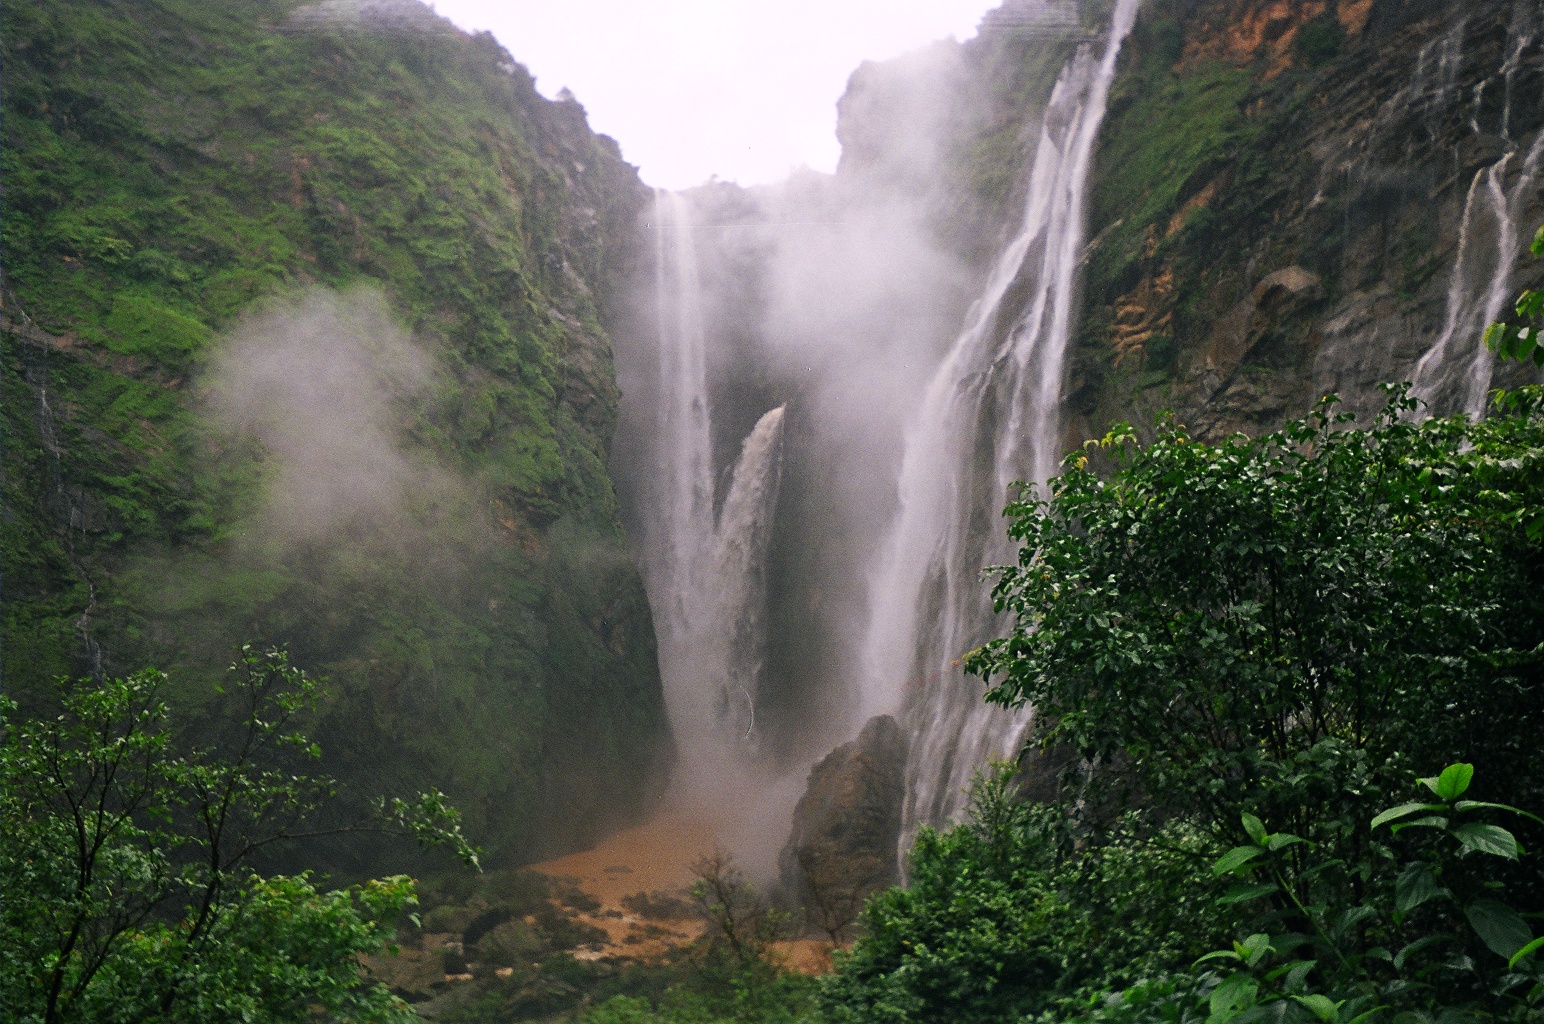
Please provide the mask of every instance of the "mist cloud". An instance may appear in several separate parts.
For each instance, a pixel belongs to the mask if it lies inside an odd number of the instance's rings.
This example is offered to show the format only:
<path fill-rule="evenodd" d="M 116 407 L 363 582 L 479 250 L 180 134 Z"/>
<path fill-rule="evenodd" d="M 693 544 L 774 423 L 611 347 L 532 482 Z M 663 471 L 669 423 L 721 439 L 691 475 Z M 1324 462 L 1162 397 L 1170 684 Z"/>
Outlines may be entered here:
<path fill-rule="evenodd" d="M 427 400 L 437 373 L 432 359 L 394 319 L 381 293 L 360 287 L 343 293 L 316 288 L 295 299 L 272 304 L 231 331 L 209 364 L 204 383 L 205 411 L 214 425 L 227 434 L 256 443 L 263 476 L 261 504 L 249 518 L 252 538 L 286 547 L 378 537 L 401 532 L 408 511 L 453 489 L 450 477 L 407 443 L 404 426 L 413 420 L 413 405 Z"/>

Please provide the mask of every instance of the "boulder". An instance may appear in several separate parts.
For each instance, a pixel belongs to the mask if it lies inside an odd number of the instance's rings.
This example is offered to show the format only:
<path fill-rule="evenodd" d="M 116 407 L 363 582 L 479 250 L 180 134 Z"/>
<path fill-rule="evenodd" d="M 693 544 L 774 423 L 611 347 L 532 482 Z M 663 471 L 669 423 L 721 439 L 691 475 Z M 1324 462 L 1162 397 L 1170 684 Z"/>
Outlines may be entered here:
<path fill-rule="evenodd" d="M 1253 289 L 1252 298 L 1255 305 L 1268 313 L 1275 312 L 1282 307 L 1301 302 L 1314 303 L 1323 297 L 1323 283 L 1320 276 L 1293 264 L 1269 274 Z"/>
<path fill-rule="evenodd" d="M 790 838 L 779 857 L 780 880 L 785 891 L 808 911 L 810 922 L 837 942 L 856 916 L 868 894 L 899 882 L 898 845 L 902 821 L 908 741 L 894 717 L 880 715 L 867 722 L 857 738 L 836 748 L 812 769 L 806 791 L 796 806 Z"/>

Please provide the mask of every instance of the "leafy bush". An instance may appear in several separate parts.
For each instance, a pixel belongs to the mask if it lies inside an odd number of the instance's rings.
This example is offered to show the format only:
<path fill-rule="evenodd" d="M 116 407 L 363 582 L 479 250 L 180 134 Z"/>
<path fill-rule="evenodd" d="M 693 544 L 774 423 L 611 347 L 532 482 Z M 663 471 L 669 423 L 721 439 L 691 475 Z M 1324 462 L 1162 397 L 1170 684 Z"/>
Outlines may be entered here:
<path fill-rule="evenodd" d="M 1544 490 L 1520 469 L 1544 443 L 1544 418 L 1527 410 L 1473 424 L 1462 418 L 1410 421 L 1415 404 L 1396 389 L 1384 414 L 1370 430 L 1351 429 L 1329 399 L 1309 417 L 1263 437 L 1201 443 L 1170 420 L 1145 448 L 1123 427 L 1068 461 L 1047 502 L 1029 499 L 1009 505 L 1010 533 L 1023 544 L 1018 565 L 1003 569 L 994 590 L 998 608 L 1015 614 L 1014 630 L 969 656 L 970 669 L 994 681 L 987 699 L 1013 706 L 1030 702 L 1045 725 L 1040 738 L 1099 764 L 1089 795 L 1095 807 L 1154 806 L 1191 817 L 1218 837 L 1246 810 L 1314 840 L 1318 830 L 1347 830 L 1365 845 L 1371 812 L 1401 786 L 1409 763 L 1441 761 L 1469 749 L 1489 783 L 1533 798 L 1544 778 L 1536 737 L 1544 727 L 1538 668 L 1544 633 L 1539 557 L 1522 526 Z M 1107 479 L 1094 473 L 1096 457 L 1113 466 Z"/>
<path fill-rule="evenodd" d="M 1095 837 L 1061 806 L 1028 804 L 1018 798 L 1010 765 L 977 780 L 968 821 L 945 832 L 924 829 L 911 852 L 909 884 L 874 896 L 865 909 L 860 938 L 822 986 L 822 1013 L 830 1021 L 928 1020 L 999 1021 L 1042 1010 L 1058 994 L 1113 977 L 1134 980 L 1175 960 L 1187 962 L 1206 949 L 1203 937 L 1227 926 L 1234 916 L 1212 905 L 1213 886 L 1205 871 L 1207 844 L 1183 822 L 1151 823 L 1132 812 Z"/>
<path fill-rule="evenodd" d="M 400 876 L 333 891 L 319 891 L 310 876 L 262 877 L 252 861 L 272 845 L 340 827 L 319 822 L 317 814 L 331 791 L 330 781 L 305 774 L 304 764 L 320 753 L 297 723 L 315 703 L 318 683 L 289 665 L 282 652 L 247 649 L 229 671 L 229 698 L 240 713 L 198 747 L 180 751 L 174 742 L 157 671 L 95 683 L 61 684 L 62 715 L 44 720 L 5 721 L 0 746 L 0 999 L 9 1020 L 34 1024 L 137 1022 L 309 1021 L 316 1007 L 347 1021 L 410 1020 L 401 1003 L 360 976 L 357 957 L 387 949 L 393 920 L 414 900 L 412 882 Z M 414 801 L 382 801 L 373 819 L 342 828 L 401 831 L 454 848 L 471 865 L 476 862 L 442 796 L 432 792 Z M 0 714 L 10 715 L 15 705 L 0 701 Z"/>
<path fill-rule="evenodd" d="M 970 821 L 945 833 L 924 832 L 912 854 L 910 886 L 875 896 L 864 913 L 865 933 L 822 987 L 821 1018 L 839 1022 L 960 1021 L 1305 1022 L 1406 1024 L 1474 1016 L 1532 1021 L 1540 992 L 1525 950 L 1544 891 L 1539 874 L 1514 863 L 1515 839 L 1478 815 L 1504 812 L 1498 795 L 1527 804 L 1544 795 L 1540 758 L 1541 521 L 1544 517 L 1544 393 L 1522 388 L 1479 424 L 1460 418 L 1414 422 L 1415 403 L 1395 387 L 1383 417 L 1361 431 L 1328 400 L 1309 417 L 1262 438 L 1203 443 L 1169 420 L 1145 448 L 1123 427 L 1069 460 L 1046 501 L 1025 498 L 1007 510 L 1022 556 L 997 579 L 998 609 L 1015 613 L 1013 632 L 969 656 L 968 665 L 993 683 L 989 700 L 1035 706 L 1045 764 L 1068 764 L 1060 797 L 1040 808 L 1018 804 L 1005 774 L 982 782 Z M 1427 781 L 1437 798 L 1374 814 L 1407 789 L 1411 762 L 1438 763 L 1472 750 L 1483 792 L 1468 800 L 1468 766 Z M 1229 851 L 1242 815 L 1250 845 Z M 1521 834 L 1544 836 L 1535 819 L 1522 818 Z M 1260 821 L 1288 823 L 1273 834 Z"/>
<path fill-rule="evenodd" d="M 1436 798 L 1403 803 L 1374 817 L 1372 827 L 1431 829 L 1438 841 L 1377 843 L 1359 860 L 1346 859 L 1341 849 L 1321 849 L 1308 859 L 1289 859 L 1284 852 L 1311 846 L 1298 835 L 1268 832 L 1260 820 L 1246 813 L 1242 819 L 1249 844 L 1232 849 L 1214 864 L 1215 874 L 1240 880 L 1221 901 L 1261 907 L 1231 946 L 1203 956 L 1193 966 L 1210 969 L 1141 982 L 1124 991 L 1064 1001 L 1052 1020 L 1157 1022 L 1192 1019 L 1217 1024 L 1269 1021 L 1333 1024 L 1475 1020 L 1538 1020 L 1544 1013 L 1544 967 L 1537 956 L 1544 939 L 1535 939 L 1529 922 L 1504 900 L 1505 886 L 1493 880 L 1476 882 L 1473 871 L 1453 871 L 1459 860 L 1476 856 L 1516 860 L 1522 851 L 1511 831 L 1476 818 L 1499 811 L 1539 819 L 1507 805 L 1462 799 L 1474 774 L 1472 764 L 1452 764 L 1437 777 L 1420 780 Z M 1361 881 L 1359 897 L 1347 901 L 1344 878 Z"/>

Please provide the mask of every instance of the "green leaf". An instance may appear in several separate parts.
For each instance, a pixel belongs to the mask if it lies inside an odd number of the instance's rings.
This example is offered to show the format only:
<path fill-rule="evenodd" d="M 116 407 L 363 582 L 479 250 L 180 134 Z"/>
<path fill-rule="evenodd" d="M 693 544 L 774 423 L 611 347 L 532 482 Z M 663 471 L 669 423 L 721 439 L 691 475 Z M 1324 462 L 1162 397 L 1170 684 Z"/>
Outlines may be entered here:
<path fill-rule="evenodd" d="M 1249 966 L 1254 966 L 1272 949 L 1269 935 L 1262 933 L 1257 933 L 1249 936 L 1240 943 L 1235 944 L 1236 950 Z"/>
<path fill-rule="evenodd" d="M 1331 1024 L 1338 1019 L 1338 1005 L 1327 997 L 1322 995 L 1315 994 L 1311 995 L 1296 995 L 1292 997 L 1297 1003 L 1305 1007 L 1315 1014 L 1321 1021 Z"/>
<path fill-rule="evenodd" d="M 1258 846 L 1240 846 L 1231 850 L 1217 861 L 1213 867 L 1213 874 L 1218 877 L 1235 872 L 1239 868 L 1265 852 Z"/>
<path fill-rule="evenodd" d="M 1511 832 L 1498 826 L 1478 823 L 1467 823 L 1451 830 L 1452 834 L 1461 841 L 1467 849 L 1515 860 L 1520 852 L 1519 844 Z"/>
<path fill-rule="evenodd" d="M 1444 809 L 1442 805 L 1420 802 L 1409 802 L 1386 810 L 1376 816 L 1372 821 L 1370 827 L 1375 828 L 1387 823 L 1410 815 L 1419 811 L 1439 811 Z"/>
<path fill-rule="evenodd" d="M 1445 801 L 1452 802 L 1468 789 L 1474 774 L 1474 765 L 1467 763 L 1456 763 L 1445 768 L 1438 778 L 1433 788 L 1439 798 Z"/>
<path fill-rule="evenodd" d="M 1342 913 L 1333 928 L 1333 934 L 1338 937 L 1343 935 L 1362 922 L 1376 916 L 1375 912 L 1371 907 L 1365 906 L 1350 907 Z"/>
<path fill-rule="evenodd" d="M 1289 991 L 1300 988 L 1305 984 L 1308 973 L 1317 966 L 1317 960 L 1306 960 L 1293 963 L 1287 977 L 1284 987 Z"/>
<path fill-rule="evenodd" d="M 1509 960 L 1529 945 L 1533 939 L 1531 929 L 1525 920 L 1510 908 L 1494 900 L 1478 900 L 1464 908 L 1465 915 L 1480 938 L 1492 951 Z"/>
<path fill-rule="evenodd" d="M 1394 957 L 1392 963 L 1396 970 L 1403 970 L 1410 957 L 1429 946 L 1448 940 L 1450 936 L 1438 933 L 1424 936 L 1404 946 Z"/>
<path fill-rule="evenodd" d="M 1254 815 L 1247 812 L 1241 815 L 1242 824 L 1250 837 L 1257 844 L 1263 846 L 1267 841 L 1267 833 L 1260 819 Z"/>
<path fill-rule="evenodd" d="M 1491 809 L 1507 811 L 1527 818 L 1539 824 L 1544 825 L 1544 818 L 1510 805 L 1484 801 L 1459 801 L 1453 805 L 1453 810 L 1457 812 L 1464 812 L 1477 809 Z"/>
<path fill-rule="evenodd" d="M 1390 1008 L 1386 1005 L 1380 1005 L 1367 1010 L 1353 1018 L 1346 1024 L 1363 1024 L 1377 1013 Z"/>
<path fill-rule="evenodd" d="M 1258 884 L 1235 886 L 1226 894 L 1215 901 L 1220 905 L 1226 906 L 1248 901 L 1278 891 L 1280 887 L 1274 883 L 1262 883 Z"/>
<path fill-rule="evenodd" d="M 1403 829 L 1409 827 L 1421 827 L 1448 828 L 1448 817 L 1433 815 L 1411 821 L 1398 823 L 1391 826 L 1391 832 L 1396 834 Z"/>
<path fill-rule="evenodd" d="M 1256 1004 L 1258 991 L 1258 982 L 1247 973 L 1236 973 L 1225 980 L 1212 991 L 1209 1001 L 1211 1012 L 1207 1024 L 1224 1024 Z"/>
<path fill-rule="evenodd" d="M 1509 960 L 1509 968 L 1515 968 L 1520 961 L 1533 954 L 1539 949 L 1544 947 L 1544 936 L 1533 940 L 1529 942 L 1515 953 Z"/>
<path fill-rule="evenodd" d="M 1289 846 L 1308 842 L 1300 837 L 1286 833 L 1272 834 L 1268 839 L 1267 846 L 1272 853 Z"/>
<path fill-rule="evenodd" d="M 1286 980 L 1282 985 L 1283 990 L 1290 993 L 1303 987 L 1303 982 L 1308 972 L 1318 964 L 1316 960 L 1297 960 L 1275 968 L 1266 974 L 1265 981 L 1274 982 L 1285 975 Z"/>
<path fill-rule="evenodd" d="M 1436 872 L 1432 864 L 1422 862 L 1417 862 L 1407 867 L 1396 880 L 1396 910 L 1401 916 L 1438 896 L 1447 894 L 1447 890 L 1438 885 Z"/>

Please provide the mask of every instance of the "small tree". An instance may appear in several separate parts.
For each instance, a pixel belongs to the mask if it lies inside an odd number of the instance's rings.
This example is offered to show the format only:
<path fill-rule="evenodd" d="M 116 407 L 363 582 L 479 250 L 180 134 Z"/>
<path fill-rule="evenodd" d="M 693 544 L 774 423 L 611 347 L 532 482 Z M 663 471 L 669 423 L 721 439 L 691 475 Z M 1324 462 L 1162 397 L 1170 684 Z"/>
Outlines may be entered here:
<path fill-rule="evenodd" d="M 801 848 L 794 857 L 802 884 L 803 902 L 814 925 L 826 934 L 833 946 L 840 944 L 858 920 L 869 896 L 874 890 L 861 878 L 849 873 L 823 871 L 820 855 L 811 848 Z"/>
<path fill-rule="evenodd" d="M 716 846 L 712 852 L 701 857 L 691 866 L 697 880 L 688 888 L 691 900 L 707 926 L 704 941 L 709 955 L 726 954 L 737 966 L 744 967 L 766 960 L 774 942 L 788 937 L 788 915 L 776 909 L 744 876 L 730 853 Z"/>
<path fill-rule="evenodd" d="M 0 748 L 0 1002 L 10 1019 L 35 1022 L 310 1020 L 316 1007 L 352 1020 L 408 1019 L 399 1001 L 360 978 L 356 956 L 386 948 L 392 922 L 413 899 L 412 883 L 401 876 L 323 893 L 308 876 L 262 877 L 250 865 L 254 855 L 276 843 L 326 833 L 374 829 L 412 834 L 423 841 L 451 845 L 468 863 L 476 860 L 442 794 L 429 792 L 415 802 L 382 800 L 369 820 L 318 829 L 313 824 L 333 785 L 303 769 L 321 753 L 296 723 L 318 698 L 318 684 L 277 652 L 246 647 L 230 671 L 225 704 L 238 710 L 209 745 L 178 752 L 172 739 L 168 706 L 158 698 L 165 676 L 152 670 L 102 682 L 61 683 L 62 715 L 34 720 L 5 721 Z M 7 701 L 0 715 L 15 714 Z"/>

